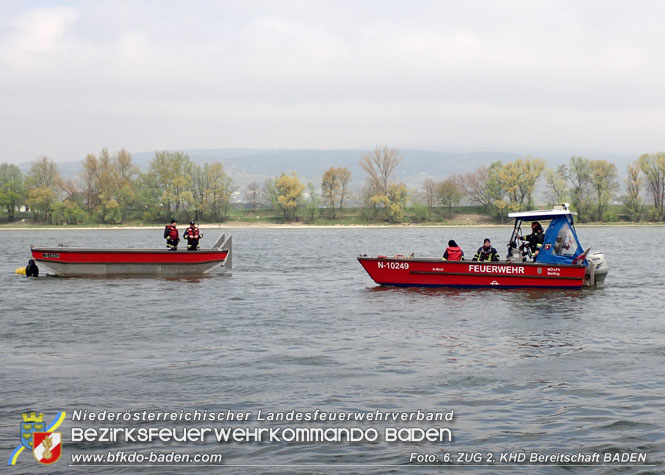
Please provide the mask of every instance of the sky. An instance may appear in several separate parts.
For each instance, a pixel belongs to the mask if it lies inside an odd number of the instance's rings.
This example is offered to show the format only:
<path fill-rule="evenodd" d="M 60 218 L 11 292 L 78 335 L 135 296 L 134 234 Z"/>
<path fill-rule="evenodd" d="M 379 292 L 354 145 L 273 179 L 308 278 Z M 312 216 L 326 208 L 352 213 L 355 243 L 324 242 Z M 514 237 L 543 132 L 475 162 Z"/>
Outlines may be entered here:
<path fill-rule="evenodd" d="M 45 155 L 57 162 L 83 159 L 87 153 L 124 148 L 134 153 L 154 150 L 210 148 L 369 149 L 381 143 L 392 147 L 455 151 L 493 150 L 532 154 L 542 150 L 559 150 L 570 154 L 599 153 L 639 154 L 663 151 L 665 135 L 665 1 L 504 0 L 368 1 L 236 1 L 35 1 L 3 0 L 0 4 L 0 162 L 21 163 Z"/>

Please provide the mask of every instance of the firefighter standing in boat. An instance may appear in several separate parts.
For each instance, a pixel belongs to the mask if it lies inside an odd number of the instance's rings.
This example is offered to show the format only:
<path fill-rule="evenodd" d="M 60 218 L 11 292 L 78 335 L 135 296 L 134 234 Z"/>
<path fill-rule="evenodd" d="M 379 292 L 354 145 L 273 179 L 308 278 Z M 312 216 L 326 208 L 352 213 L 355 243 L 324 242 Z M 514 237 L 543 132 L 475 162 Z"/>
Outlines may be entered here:
<path fill-rule="evenodd" d="M 177 223 L 175 219 L 172 219 L 170 225 L 165 226 L 164 237 L 167 241 L 166 242 L 166 246 L 169 250 L 176 251 L 180 240 L 179 235 L 177 228 Z"/>
<path fill-rule="evenodd" d="M 203 235 L 196 226 L 194 221 L 191 221 L 189 228 L 186 229 L 183 235 L 183 239 L 187 239 L 188 243 L 188 251 L 195 251 L 199 250 L 199 239 L 203 238 Z"/>
<path fill-rule="evenodd" d="M 542 227 L 539 222 L 535 221 L 531 223 L 532 234 L 525 236 L 519 238 L 528 242 L 528 245 L 531 250 L 534 260 L 535 260 L 543 244 L 544 240 L 544 231 Z"/>

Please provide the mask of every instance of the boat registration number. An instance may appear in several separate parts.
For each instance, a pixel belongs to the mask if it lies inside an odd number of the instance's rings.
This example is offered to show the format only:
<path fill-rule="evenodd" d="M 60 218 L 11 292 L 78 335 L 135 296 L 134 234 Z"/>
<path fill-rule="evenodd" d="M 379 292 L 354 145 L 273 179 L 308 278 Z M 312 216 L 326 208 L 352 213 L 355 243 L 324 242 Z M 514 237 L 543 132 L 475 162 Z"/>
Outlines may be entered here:
<path fill-rule="evenodd" d="M 377 265 L 378 269 L 399 269 L 408 270 L 409 268 L 409 263 L 407 262 L 394 262 L 391 261 L 387 262 L 377 262 Z"/>
<path fill-rule="evenodd" d="M 43 258 L 60 258 L 60 254 L 59 253 L 55 253 L 46 252 L 42 253 L 42 255 Z"/>

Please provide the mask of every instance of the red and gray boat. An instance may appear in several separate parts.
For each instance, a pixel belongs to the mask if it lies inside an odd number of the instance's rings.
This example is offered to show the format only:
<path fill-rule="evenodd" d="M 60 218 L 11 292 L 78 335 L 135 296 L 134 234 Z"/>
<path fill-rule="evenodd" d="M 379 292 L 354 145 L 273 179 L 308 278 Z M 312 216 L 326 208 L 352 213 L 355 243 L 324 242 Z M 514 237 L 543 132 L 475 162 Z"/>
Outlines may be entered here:
<path fill-rule="evenodd" d="M 589 249 L 584 250 L 579 242 L 573 221 L 574 212 L 569 210 L 566 203 L 552 210 L 518 212 L 509 214 L 515 221 L 506 259 L 494 262 L 463 261 L 450 261 L 439 258 L 419 258 L 399 256 L 358 257 L 358 261 L 377 284 L 388 286 L 513 288 L 519 287 L 560 288 L 602 287 L 609 268 L 603 252 L 589 253 Z M 528 246 L 522 239 L 522 222 L 549 221 L 541 250 L 533 260 Z"/>
<path fill-rule="evenodd" d="M 198 251 L 188 251 L 184 249 L 173 251 L 166 249 L 126 249 L 59 247 L 49 248 L 31 246 L 32 257 L 36 263 L 49 269 L 59 276 L 95 276 L 118 275 L 164 275 L 175 276 L 204 274 L 215 269 L 230 270 L 232 266 L 232 238 L 223 234 L 210 249 L 202 249 Z"/>

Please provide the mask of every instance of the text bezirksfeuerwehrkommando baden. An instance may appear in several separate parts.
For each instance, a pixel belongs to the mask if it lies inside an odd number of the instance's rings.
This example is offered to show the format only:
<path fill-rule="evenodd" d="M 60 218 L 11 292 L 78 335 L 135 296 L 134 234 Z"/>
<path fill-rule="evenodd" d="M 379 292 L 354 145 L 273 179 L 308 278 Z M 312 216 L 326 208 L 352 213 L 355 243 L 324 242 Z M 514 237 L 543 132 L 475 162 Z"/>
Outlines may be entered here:
<path fill-rule="evenodd" d="M 373 427 L 285 427 L 281 426 L 263 427 L 236 426 L 182 427 L 128 427 L 134 423 L 157 422 L 164 423 L 193 422 L 198 423 L 233 422 L 282 422 L 293 423 L 342 422 L 352 424 L 361 423 L 435 422 L 452 421 L 454 412 L 416 410 L 396 412 L 375 410 L 371 411 L 298 411 L 294 409 L 287 411 L 217 411 L 197 410 L 183 410 L 176 411 L 99 411 L 75 410 L 72 414 L 72 422 L 121 423 L 122 427 L 71 427 L 72 442 L 151 442 L 157 440 L 164 442 L 205 442 L 208 437 L 213 437 L 219 442 L 374 442 L 382 436 L 386 442 L 452 442 L 452 432 L 449 428 L 437 427 L 422 428 L 416 427 L 385 427 L 380 431 Z"/>
<path fill-rule="evenodd" d="M 311 411 L 298 411 L 294 409 L 287 411 L 267 411 L 260 409 L 256 411 L 229 411 L 188 410 L 182 409 L 177 411 L 106 411 L 73 410 L 71 420 L 78 422 L 234 422 L 258 421 L 277 422 L 283 421 L 290 422 L 406 422 L 410 421 L 423 422 L 434 422 L 451 421 L 454 415 L 453 410 L 447 411 L 424 411 L 419 409 L 412 411 L 322 411 L 318 409 Z"/>

